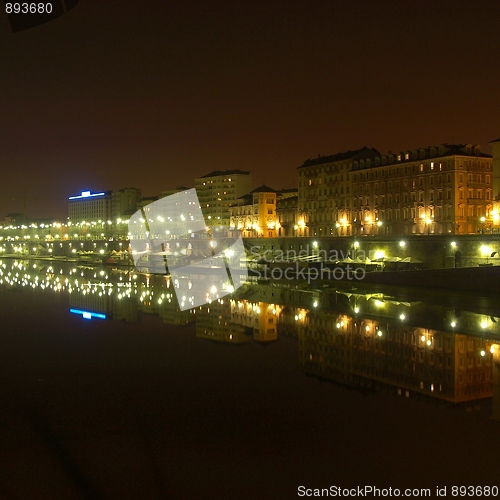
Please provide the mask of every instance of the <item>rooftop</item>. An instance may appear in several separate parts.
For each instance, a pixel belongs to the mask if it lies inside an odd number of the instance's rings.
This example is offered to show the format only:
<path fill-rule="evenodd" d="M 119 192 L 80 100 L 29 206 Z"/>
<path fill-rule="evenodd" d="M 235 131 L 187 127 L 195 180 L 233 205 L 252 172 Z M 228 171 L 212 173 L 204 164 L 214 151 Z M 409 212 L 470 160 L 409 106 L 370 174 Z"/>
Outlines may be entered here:
<path fill-rule="evenodd" d="M 223 171 L 216 171 L 210 172 L 210 173 L 200 177 L 201 178 L 216 177 L 220 176 L 235 175 L 250 175 L 250 171 L 232 170 L 227 170 Z"/>
<path fill-rule="evenodd" d="M 365 146 L 357 150 L 350 150 L 345 152 L 341 152 L 333 155 L 328 156 L 324 156 L 318 155 L 318 158 L 306 160 L 299 168 L 309 167 L 310 166 L 341 161 L 350 160 L 361 159 L 363 158 L 379 156 L 381 154 L 376 150 Z"/>
<path fill-rule="evenodd" d="M 366 165 L 362 163 L 354 169 L 362 169 L 390 164 L 412 162 L 432 158 L 437 158 L 457 155 L 458 156 L 466 156 L 478 158 L 491 158 L 491 155 L 482 153 L 480 145 L 466 144 L 453 144 L 443 143 L 437 146 L 431 146 L 424 148 L 410 149 L 396 153 L 390 152 L 383 155 L 373 148 L 364 147 L 358 150 L 349 151 L 327 156 L 318 156 L 318 158 L 306 160 L 300 168 L 348 160 L 351 162 L 370 159 L 373 163 Z"/>
<path fill-rule="evenodd" d="M 253 193 L 258 193 L 262 192 L 271 193 L 277 193 L 277 191 L 270 187 L 263 184 L 263 185 L 250 192 Z"/>

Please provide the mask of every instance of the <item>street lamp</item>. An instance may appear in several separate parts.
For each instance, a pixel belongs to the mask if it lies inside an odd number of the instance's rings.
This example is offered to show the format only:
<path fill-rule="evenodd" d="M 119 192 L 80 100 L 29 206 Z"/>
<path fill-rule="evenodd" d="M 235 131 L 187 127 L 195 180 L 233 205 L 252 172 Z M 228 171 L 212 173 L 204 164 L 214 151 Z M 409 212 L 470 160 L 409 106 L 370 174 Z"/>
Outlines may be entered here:
<path fill-rule="evenodd" d="M 496 252 L 492 252 L 492 248 L 490 246 L 486 245 L 482 245 L 480 249 L 484 257 L 486 257 L 486 264 L 489 264 L 489 259 L 490 255 L 492 257 L 494 256 Z"/>
<path fill-rule="evenodd" d="M 500 218 L 499 214 L 496 208 L 490 213 L 490 215 L 492 219 L 492 225 L 495 226 L 499 224 Z M 496 230 L 492 229 L 492 232 L 496 232 Z"/>
<path fill-rule="evenodd" d="M 371 217 L 372 216 L 366 216 L 365 219 L 366 224 L 370 229 L 370 234 L 372 233 L 373 229 L 373 223 Z"/>
<path fill-rule="evenodd" d="M 427 233 L 429 236 L 430 232 L 430 225 L 431 225 L 433 221 L 430 217 L 426 217 L 424 220 L 425 223 L 427 227 Z"/>
<path fill-rule="evenodd" d="M 355 259 L 356 257 L 356 250 L 357 250 L 359 246 L 359 242 L 358 241 L 354 241 L 352 244 L 352 253 L 353 257 L 351 258 Z"/>
<path fill-rule="evenodd" d="M 482 226 L 480 229 L 480 233 L 483 234 L 485 233 L 486 219 L 486 217 L 482 216 L 480 219 Z"/>

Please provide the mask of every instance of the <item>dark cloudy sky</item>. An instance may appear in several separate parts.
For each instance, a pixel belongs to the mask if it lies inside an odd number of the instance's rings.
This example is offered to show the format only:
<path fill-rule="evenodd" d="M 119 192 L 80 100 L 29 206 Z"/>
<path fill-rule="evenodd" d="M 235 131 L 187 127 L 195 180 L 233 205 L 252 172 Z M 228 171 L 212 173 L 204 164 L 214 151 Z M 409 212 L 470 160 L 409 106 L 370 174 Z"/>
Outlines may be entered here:
<path fill-rule="evenodd" d="M 33 29 L 12 34 L 6 14 L 0 15 L 0 220 L 8 212 L 23 211 L 22 196 L 26 192 L 28 216 L 67 216 L 67 197 L 85 189 L 98 190 L 140 187 L 147 196 L 181 185 L 194 186 L 194 178 L 216 169 L 251 169 L 255 188 L 264 181 L 275 188 L 296 186 L 296 169 L 305 159 L 368 145 L 384 153 L 446 142 L 478 142 L 490 154 L 489 141 L 500 137 L 499 115 L 500 47 L 500 1 L 314 1 L 174 2 L 167 0 L 85 0 L 62 17 Z"/>

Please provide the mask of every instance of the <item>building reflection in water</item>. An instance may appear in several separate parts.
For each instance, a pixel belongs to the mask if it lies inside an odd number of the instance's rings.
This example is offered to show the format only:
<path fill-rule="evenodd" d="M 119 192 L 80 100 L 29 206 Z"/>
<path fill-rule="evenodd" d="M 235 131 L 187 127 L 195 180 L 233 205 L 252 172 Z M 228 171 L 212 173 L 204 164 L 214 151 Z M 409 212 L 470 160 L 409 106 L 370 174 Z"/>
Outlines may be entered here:
<path fill-rule="evenodd" d="M 318 311 L 299 324 L 299 357 L 301 366 L 307 373 L 352 386 L 373 387 L 375 382 L 397 387 L 399 394 L 408 396 L 412 393 L 423 394 L 456 403 L 492 396 L 492 355 L 483 339 L 425 328 L 407 326 L 379 320 Z"/>
<path fill-rule="evenodd" d="M 425 300 L 403 300 L 381 294 L 365 294 L 327 289 L 311 291 L 287 287 L 251 284 L 244 286 L 233 295 L 192 310 L 180 311 L 169 277 L 134 273 L 128 269 L 97 268 L 50 261 L 20 261 L 5 259 L 0 261 L 0 286 L 69 294 L 69 308 L 99 314 L 119 321 L 138 322 L 145 315 L 157 315 L 167 324 L 186 325 L 196 323 L 196 337 L 217 342 L 239 345 L 254 342 L 267 345 L 278 340 L 278 335 L 297 338 L 300 368 L 308 375 L 362 391 L 390 390 L 403 397 L 429 397 L 452 403 L 465 403 L 493 397 L 493 418 L 500 420 L 500 323 L 497 319 L 495 305 L 464 308 L 451 307 L 448 301 L 430 303 Z"/>

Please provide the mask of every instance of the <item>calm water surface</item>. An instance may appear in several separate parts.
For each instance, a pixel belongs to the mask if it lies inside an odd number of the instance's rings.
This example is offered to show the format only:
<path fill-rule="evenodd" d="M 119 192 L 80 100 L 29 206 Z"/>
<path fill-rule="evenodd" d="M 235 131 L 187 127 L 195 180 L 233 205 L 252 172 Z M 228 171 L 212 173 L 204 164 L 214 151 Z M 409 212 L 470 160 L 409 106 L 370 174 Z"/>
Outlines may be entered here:
<path fill-rule="evenodd" d="M 249 284 L 232 295 L 200 309 L 180 312 L 167 278 L 132 274 L 124 269 L 80 267 L 75 264 L 0 259 L 0 368 L 1 372 L 0 447 L 1 470 L 0 498 L 15 499 L 61 498 L 278 499 L 299 498 L 299 486 L 314 488 L 373 486 L 380 488 L 430 488 L 434 498 L 437 486 L 500 486 L 500 395 L 499 378 L 500 310 L 498 297 L 443 294 L 429 291 L 346 288 L 301 289 L 294 286 Z"/>

